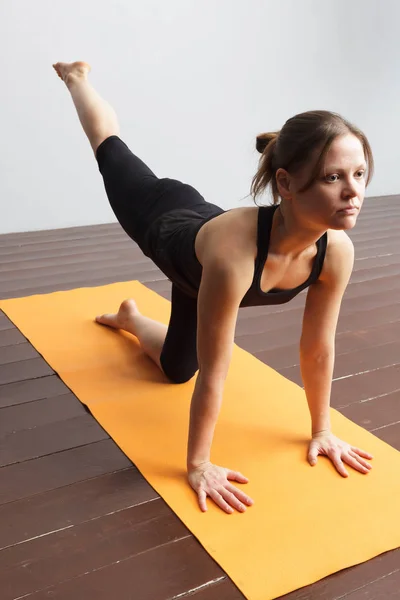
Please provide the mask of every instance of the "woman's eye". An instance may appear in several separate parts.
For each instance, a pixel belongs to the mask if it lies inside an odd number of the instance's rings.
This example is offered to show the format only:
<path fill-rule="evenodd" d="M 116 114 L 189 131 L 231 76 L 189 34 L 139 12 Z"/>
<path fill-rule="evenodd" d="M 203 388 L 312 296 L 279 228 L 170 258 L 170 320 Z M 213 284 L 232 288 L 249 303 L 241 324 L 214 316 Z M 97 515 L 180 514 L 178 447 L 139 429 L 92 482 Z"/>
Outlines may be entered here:
<path fill-rule="evenodd" d="M 364 170 L 361 170 L 357 172 L 357 177 L 362 178 L 364 176 L 365 172 Z"/>
<path fill-rule="evenodd" d="M 325 177 L 325 180 L 329 182 L 329 183 L 333 183 L 333 182 L 337 181 L 339 176 L 337 174 L 333 174 Z"/>

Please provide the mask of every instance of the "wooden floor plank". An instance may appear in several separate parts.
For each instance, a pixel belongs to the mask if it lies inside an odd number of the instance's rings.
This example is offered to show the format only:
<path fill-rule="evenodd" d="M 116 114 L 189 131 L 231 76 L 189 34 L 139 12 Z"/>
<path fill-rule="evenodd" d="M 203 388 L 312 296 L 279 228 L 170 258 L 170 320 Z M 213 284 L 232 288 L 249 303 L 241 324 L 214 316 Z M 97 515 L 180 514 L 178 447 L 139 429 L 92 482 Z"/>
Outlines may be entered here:
<path fill-rule="evenodd" d="M 299 355 L 298 340 L 292 338 L 287 341 L 282 339 L 284 345 L 280 345 L 281 339 L 275 341 L 275 347 L 273 341 L 268 340 L 265 336 L 242 336 L 237 338 L 237 344 L 253 353 L 258 358 L 273 368 L 278 369 L 284 368 L 299 364 Z M 344 357 L 349 353 L 356 352 L 364 349 L 373 347 L 376 348 L 382 345 L 390 343 L 400 339 L 400 321 L 376 327 L 371 324 L 371 327 L 363 329 L 339 333 L 336 337 L 336 361 L 340 355 Z M 269 349 L 258 349 L 269 342 Z"/>
<path fill-rule="evenodd" d="M 52 533 L 8 548 L 0 552 L 0 586 L 2 600 L 9 600 L 77 578 L 84 578 L 86 573 L 92 573 L 123 561 L 128 561 L 134 569 L 135 559 L 163 545 L 165 554 L 170 551 L 171 542 L 177 542 L 188 536 L 186 528 L 165 503 L 159 499 L 154 501 L 135 506 Z"/>
<path fill-rule="evenodd" d="M 388 242 L 387 238 L 383 237 L 382 239 L 373 242 L 369 241 L 364 242 L 357 246 L 355 255 L 357 258 L 361 258 L 373 256 L 384 253 L 389 253 L 398 252 L 398 241 L 392 241 Z"/>
<path fill-rule="evenodd" d="M 302 312 L 300 307 L 297 312 L 292 311 L 284 315 L 277 314 L 274 322 L 271 315 L 267 314 L 257 319 L 239 317 L 235 340 L 239 345 L 253 353 L 260 353 L 264 351 L 288 347 L 297 352 L 302 322 Z M 354 336 L 373 329 L 380 333 L 376 333 L 376 339 L 383 338 L 390 327 L 397 329 L 400 325 L 400 318 L 396 321 L 390 321 L 394 316 L 397 307 L 393 310 L 393 305 L 381 306 L 371 310 L 367 302 L 365 311 L 356 311 L 359 324 L 358 328 L 354 327 L 349 328 L 352 314 L 344 310 L 339 320 L 337 331 L 337 353 L 342 351 L 339 346 L 345 338 L 349 341 L 353 335 L 353 344 L 356 344 Z M 372 310 L 379 315 L 379 323 L 369 319 Z M 386 334 L 386 338 L 381 343 L 394 342 L 397 338 Z M 365 313 L 364 319 L 360 316 L 360 312 Z M 258 321 L 258 332 L 256 325 Z"/>
<path fill-rule="evenodd" d="M 51 398 L 68 393 L 69 391 L 67 387 L 57 375 L 50 375 L 41 377 L 37 379 L 29 379 L 8 384 L 0 385 L 0 408 L 30 402 L 47 398 Z"/>
<path fill-rule="evenodd" d="M 105 516 L 112 513 L 154 500 L 159 496 L 134 466 L 126 469 L 110 473 L 97 477 L 55 489 L 6 504 L 0 505 L 0 548 L 22 543 L 35 537 L 44 535 Z"/>
<path fill-rule="evenodd" d="M 212 582 L 192 594 L 188 598 L 188 600 L 245 600 L 245 597 L 238 589 L 230 579 L 227 577 L 214 583 Z"/>
<path fill-rule="evenodd" d="M 10 329 L 0 330 L 0 348 L 2 348 L 13 345 L 26 343 L 26 339 L 17 328 L 8 328 Z"/>
<path fill-rule="evenodd" d="M 345 407 L 357 402 L 364 401 L 397 391 L 400 387 L 399 376 L 400 364 L 396 365 L 354 374 L 333 380 L 332 384 L 331 405 L 335 408 L 340 410 Z M 290 380 L 302 386 L 302 382 L 299 365 L 277 371 Z"/>
<path fill-rule="evenodd" d="M 344 597 L 345 600 L 375 600 L 379 599 L 390 600 L 400 599 L 400 568 L 395 571 L 370 584 L 359 589 L 349 594 Z"/>
<path fill-rule="evenodd" d="M 373 430 L 374 435 L 384 441 L 391 446 L 395 448 L 400 451 L 400 420 L 392 424 L 389 424 Z"/>
<path fill-rule="evenodd" d="M 6 365 L 15 362 L 37 358 L 40 356 L 31 344 L 25 342 L 10 346 L 0 346 L 0 365 Z M 12 329 L 7 331 L 13 331 Z"/>
<path fill-rule="evenodd" d="M 398 549 L 380 555 L 368 561 L 356 566 L 341 571 L 323 579 L 315 583 L 280 597 L 279 600 L 340 600 L 346 598 L 346 594 L 351 593 L 359 589 L 367 589 L 369 585 L 393 572 L 398 570 L 400 562 L 400 550 Z M 372 600 L 387 600 L 383 597 L 377 596 Z"/>
<path fill-rule="evenodd" d="M 0 505 L 18 500 L 61 487 L 126 468 L 131 466 L 131 462 L 122 452 L 111 439 L 105 440 L 54 454 L 0 468 Z"/>
<path fill-rule="evenodd" d="M 357 351 L 344 354 L 340 354 L 336 356 L 334 371 L 334 378 L 336 379 L 350 376 L 358 373 L 376 370 L 398 364 L 400 366 L 400 342 L 396 341 L 385 344 L 379 346 L 379 352 L 377 352 L 376 347 L 368 347 Z M 298 360 L 297 365 L 292 367 L 278 369 L 285 376 L 289 376 L 292 370 L 297 370 Z"/>
<path fill-rule="evenodd" d="M 43 277 L 60 279 L 66 276 L 80 275 L 82 273 L 93 275 L 109 270 L 118 273 L 121 269 L 121 256 L 103 258 L 100 254 L 98 260 L 89 262 L 73 260 L 64 262 L 64 264 L 59 261 L 54 261 L 55 265 L 49 265 L 45 266 L 40 264 L 35 266 L 23 264 L 17 270 L 13 267 L 7 270 L 2 270 L 2 276 L 1 289 L 7 291 L 13 287 L 14 282 L 20 282 L 22 278 L 24 282 L 31 283 Z M 152 273 L 159 272 L 158 268 L 149 261 L 139 264 L 135 264 L 135 268 L 136 278 L 143 274 L 149 277 Z M 381 270 L 384 270 L 385 274 L 391 275 L 399 270 L 396 264 L 381 265 Z M 125 271 L 130 266 L 126 266 L 122 268 Z"/>
<path fill-rule="evenodd" d="M 29 600 L 43 600 L 49 598 L 57 598 L 57 600 L 87 600 L 92 597 L 98 600 L 110 600 L 111 596 L 121 600 L 130 600 L 134 598 L 142 600 L 170 600 L 189 590 L 193 590 L 224 575 L 223 571 L 215 563 L 202 549 L 194 538 L 190 537 L 176 542 L 160 546 L 131 558 L 127 559 L 60 584 L 47 590 L 39 591 L 28 596 Z"/>
<path fill-rule="evenodd" d="M 5 365 L 0 365 L 0 385 L 16 382 L 20 382 L 24 380 L 48 376 L 54 374 L 54 372 L 42 358 L 35 358 Z"/>
<path fill-rule="evenodd" d="M 9 279 L 9 275 L 14 272 L 15 275 L 20 274 L 23 270 L 30 269 L 35 272 L 39 268 L 48 273 L 47 269 L 59 267 L 67 271 L 70 267 L 77 269 L 83 265 L 89 268 L 97 268 L 101 262 L 105 262 L 105 268 L 109 270 L 116 264 L 125 264 L 133 261 L 135 265 L 135 273 L 139 273 L 155 269 L 154 264 L 146 257 L 140 258 L 128 248 L 119 250 L 116 248 L 108 252 L 106 257 L 101 252 L 77 252 L 77 248 L 73 254 L 72 249 L 69 253 L 55 248 L 49 257 L 45 251 L 41 253 L 37 252 L 30 256 L 10 254 L 3 259 L 0 268 L 0 274 L 2 278 Z M 377 266 L 382 265 L 391 264 L 395 261 L 391 254 L 390 256 L 376 257 Z"/>
<path fill-rule="evenodd" d="M 370 431 L 400 420 L 400 390 L 362 402 L 357 402 L 341 409 L 341 413 L 354 422 Z"/>
<path fill-rule="evenodd" d="M 22 431 L 27 430 L 39 429 L 39 435 L 44 434 L 42 427 L 81 416 L 88 417 L 83 404 L 71 393 L 66 394 L 34 401 L 27 404 L 12 406 L 4 408 L 0 411 L 0 437 L 9 436 Z"/>
<path fill-rule="evenodd" d="M 332 405 L 336 408 L 340 409 L 349 406 L 353 403 L 363 401 L 400 390 L 400 365 L 395 365 L 356 375 L 333 381 L 332 386 Z"/>
<path fill-rule="evenodd" d="M 59 421 L 51 422 L 34 428 L 13 432 L 0 438 L 0 467 L 38 458 L 96 442 L 109 438 L 109 436 L 89 413 Z M 9 409 L 1 409 L 6 412 Z"/>
<path fill-rule="evenodd" d="M 59 272 L 52 275 L 42 274 L 36 277 L 26 278 L 14 281 L 1 281 L 0 286 L 0 297 L 6 298 L 8 294 L 12 293 L 20 296 L 25 295 L 24 291 L 28 289 L 39 288 L 51 285 L 57 286 L 64 285 L 86 286 L 88 282 L 97 281 L 104 281 L 108 279 L 104 276 L 104 270 L 100 267 L 94 270 L 86 266 L 73 273 L 69 271 L 63 273 Z M 133 270 L 130 264 L 117 267 L 112 269 L 114 281 L 124 280 L 126 281 L 133 278 Z M 155 269 L 150 272 L 146 272 L 147 277 L 142 278 L 146 281 L 150 281 L 156 279 L 164 278 L 159 269 Z"/>
<path fill-rule="evenodd" d="M 100 286 L 119 281 L 130 281 L 135 279 L 134 272 L 130 265 L 115 270 L 113 274 L 106 275 L 100 270 L 99 275 L 95 277 L 90 269 L 81 272 L 79 275 L 54 276 L 53 278 L 44 276 L 40 278 L 35 282 L 30 283 L 24 281 L 8 284 L 0 285 L 0 297 L 4 299 L 15 297 L 23 297 L 35 294 L 41 294 L 73 289 L 81 287 L 93 287 Z M 141 282 L 146 285 L 155 281 L 164 281 L 164 277 L 156 270 L 154 276 L 141 278 Z"/>
<path fill-rule="evenodd" d="M 60 241 L 51 244 L 44 242 L 33 245 L 28 248 L 23 246 L 16 247 L 8 246 L 2 249 L 2 257 L 5 263 L 22 260 L 38 260 L 52 256 L 59 257 L 75 256 L 77 254 L 84 256 L 90 256 L 94 254 L 98 256 L 111 254 L 115 253 L 126 257 L 128 252 L 134 262 L 140 255 L 140 250 L 129 238 L 123 239 L 117 237 L 106 244 L 101 237 L 101 245 L 99 248 L 99 240 L 86 240 L 79 245 L 74 242 Z M 141 258 L 143 261 L 143 254 Z"/>
<path fill-rule="evenodd" d="M 11 329 L 14 329 L 14 325 L 2 311 L 0 311 L 0 331 Z"/>
<path fill-rule="evenodd" d="M 14 234 L 2 235 L 0 241 L 0 248 L 2 244 L 8 248 L 14 244 L 19 247 L 24 247 L 29 250 L 29 246 L 39 243 L 46 243 L 51 244 L 52 242 L 67 241 L 71 242 L 75 244 L 87 241 L 93 240 L 93 243 L 98 242 L 100 238 L 104 242 L 109 238 L 113 238 L 117 236 L 123 236 L 125 240 L 129 240 L 128 236 L 122 231 L 121 227 L 116 224 L 113 229 L 106 231 L 99 226 L 84 226 L 76 228 L 57 229 L 32 232 L 23 232 Z"/>
<path fill-rule="evenodd" d="M 337 332 L 352 331 L 373 326 L 377 327 L 392 322 L 400 321 L 400 302 L 390 296 L 379 300 L 371 307 L 368 299 L 364 302 L 360 300 L 358 304 L 358 309 L 353 304 L 353 299 L 346 299 L 338 321 Z M 263 335 L 274 343 L 279 342 L 279 331 L 289 326 L 300 328 L 302 323 L 302 309 L 305 298 L 292 310 L 273 313 L 272 310 L 261 312 L 257 315 L 253 315 L 249 312 L 240 315 L 236 326 L 236 336 L 247 335 Z M 270 337 L 275 331 L 278 338 Z"/>

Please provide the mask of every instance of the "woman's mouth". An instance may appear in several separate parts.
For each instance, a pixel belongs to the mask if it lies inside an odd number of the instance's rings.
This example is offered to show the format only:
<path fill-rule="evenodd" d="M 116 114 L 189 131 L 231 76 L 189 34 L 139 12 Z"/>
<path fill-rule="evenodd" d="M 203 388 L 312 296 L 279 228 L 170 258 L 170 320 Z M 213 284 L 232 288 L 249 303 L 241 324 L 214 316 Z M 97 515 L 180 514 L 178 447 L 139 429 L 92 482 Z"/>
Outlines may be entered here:
<path fill-rule="evenodd" d="M 348 215 L 358 214 L 358 209 L 354 207 L 346 207 L 348 208 L 344 208 L 338 211 L 338 213 Z"/>

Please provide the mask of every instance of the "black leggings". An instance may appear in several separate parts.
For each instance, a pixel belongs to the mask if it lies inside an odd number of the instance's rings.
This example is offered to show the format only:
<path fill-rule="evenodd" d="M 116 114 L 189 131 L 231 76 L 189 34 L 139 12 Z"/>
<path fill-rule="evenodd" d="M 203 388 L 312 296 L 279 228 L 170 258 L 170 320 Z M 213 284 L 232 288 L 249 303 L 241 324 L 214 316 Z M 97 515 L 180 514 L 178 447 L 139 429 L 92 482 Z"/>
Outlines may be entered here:
<path fill-rule="evenodd" d="M 110 204 L 120 224 L 125 231 L 139 246 L 146 255 L 151 257 L 146 240 L 146 233 L 151 224 L 162 214 L 174 208 L 194 208 L 201 210 L 206 204 L 204 198 L 192 187 L 172 179 L 160 179 L 137 157 L 129 149 L 119 137 L 111 136 L 101 143 L 96 152 L 96 157 Z M 164 373 L 173 383 L 183 383 L 189 380 L 198 369 L 197 352 L 197 299 L 187 296 L 173 283 L 171 313 L 167 334 L 160 359 Z"/>
<path fill-rule="evenodd" d="M 183 383 L 189 380 L 194 375 L 198 368 L 197 351 L 197 299 L 189 297 L 180 290 L 176 285 L 172 284 L 171 313 L 167 334 L 160 358 L 161 365 L 166 376 L 174 383 Z"/>

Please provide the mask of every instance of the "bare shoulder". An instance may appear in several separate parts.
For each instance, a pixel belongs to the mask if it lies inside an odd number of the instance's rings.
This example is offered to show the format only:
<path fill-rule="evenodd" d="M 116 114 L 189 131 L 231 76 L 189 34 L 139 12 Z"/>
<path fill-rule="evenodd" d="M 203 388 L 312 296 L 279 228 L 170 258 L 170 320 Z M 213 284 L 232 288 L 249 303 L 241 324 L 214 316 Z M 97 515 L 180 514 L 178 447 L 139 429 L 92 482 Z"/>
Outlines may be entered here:
<path fill-rule="evenodd" d="M 354 261 L 354 248 L 353 243 L 346 232 L 341 230 L 328 230 L 328 240 L 326 254 L 323 269 L 321 275 L 321 281 L 325 280 L 329 281 L 342 279 L 348 280 L 352 272 Z"/>
<path fill-rule="evenodd" d="M 328 230 L 328 240 L 327 251 L 330 252 L 348 253 L 349 252 L 354 253 L 354 248 L 353 243 L 348 235 L 345 231 L 341 230 Z"/>
<path fill-rule="evenodd" d="M 254 225 L 254 212 L 248 212 L 243 209 L 235 209 L 216 218 L 202 228 L 196 240 L 195 248 L 197 257 L 203 268 L 202 282 L 204 287 L 221 290 L 225 288 L 239 296 L 243 296 L 251 284 L 254 274 L 254 257 L 256 253 L 256 225 Z"/>
<path fill-rule="evenodd" d="M 233 209 L 213 219 L 207 223 L 201 228 L 197 237 L 195 247 L 197 256 L 200 262 L 204 267 L 208 261 L 214 262 L 216 260 L 221 264 L 225 264 L 234 268 L 235 264 L 246 263 L 249 259 L 253 261 L 257 246 L 257 218 L 256 209 L 251 207 Z"/>

